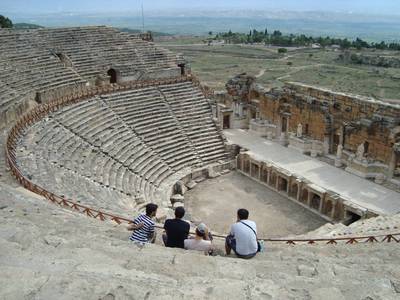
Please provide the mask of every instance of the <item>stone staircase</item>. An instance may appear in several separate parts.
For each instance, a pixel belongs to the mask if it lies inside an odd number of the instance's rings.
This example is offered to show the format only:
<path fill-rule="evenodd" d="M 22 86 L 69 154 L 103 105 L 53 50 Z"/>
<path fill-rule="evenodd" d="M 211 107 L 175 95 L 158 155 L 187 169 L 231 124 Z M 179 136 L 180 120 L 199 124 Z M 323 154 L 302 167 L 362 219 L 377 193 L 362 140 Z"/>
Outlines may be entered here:
<path fill-rule="evenodd" d="M 139 247 L 128 241 L 129 233 L 124 227 L 88 218 L 84 216 L 58 207 L 23 190 L 17 190 L 0 183 L 1 202 L 0 207 L 0 273 L 0 299 L 65 299 L 78 298 L 101 299 L 364 299 L 398 299 L 400 294 L 400 274 L 398 268 L 400 249 L 396 243 L 326 246 L 318 245 L 290 246 L 279 244 L 267 244 L 266 251 L 249 260 L 220 256 L 211 257 L 195 252 L 166 248 L 156 244 Z"/>

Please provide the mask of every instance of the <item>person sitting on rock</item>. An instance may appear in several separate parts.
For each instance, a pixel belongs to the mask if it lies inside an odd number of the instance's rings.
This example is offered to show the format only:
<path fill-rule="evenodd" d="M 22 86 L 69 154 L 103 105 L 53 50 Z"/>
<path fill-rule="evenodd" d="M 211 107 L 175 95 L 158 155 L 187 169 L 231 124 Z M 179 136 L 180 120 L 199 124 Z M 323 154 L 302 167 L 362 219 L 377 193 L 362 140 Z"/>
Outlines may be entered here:
<path fill-rule="evenodd" d="M 184 240 L 184 248 L 188 250 L 193 250 L 202 251 L 206 253 L 207 254 L 211 254 L 213 249 L 213 247 L 212 243 L 209 238 L 209 231 L 207 227 L 204 223 L 200 223 L 197 227 L 195 231 L 195 235 L 193 238 L 189 238 Z"/>
<path fill-rule="evenodd" d="M 226 241 L 225 246 L 226 254 L 229 255 L 233 249 L 237 257 L 246 259 L 254 257 L 258 251 L 257 233 L 256 222 L 248 220 L 249 213 L 248 210 L 242 208 L 237 211 L 237 222 L 231 226 L 230 234 L 226 237 Z"/>
<path fill-rule="evenodd" d="M 185 213 L 185 208 L 180 206 L 175 209 L 175 219 L 167 219 L 164 224 L 165 234 L 163 234 L 163 241 L 166 247 L 179 248 L 184 248 L 184 241 L 188 236 L 190 228 L 190 224 L 182 219 Z"/>
<path fill-rule="evenodd" d="M 146 213 L 143 213 L 133 220 L 133 223 L 128 226 L 128 230 L 134 230 L 130 238 L 131 241 L 142 243 L 154 243 L 156 237 L 155 226 L 155 222 L 151 219 L 156 216 L 158 206 L 154 203 L 150 203 L 146 205 Z"/>

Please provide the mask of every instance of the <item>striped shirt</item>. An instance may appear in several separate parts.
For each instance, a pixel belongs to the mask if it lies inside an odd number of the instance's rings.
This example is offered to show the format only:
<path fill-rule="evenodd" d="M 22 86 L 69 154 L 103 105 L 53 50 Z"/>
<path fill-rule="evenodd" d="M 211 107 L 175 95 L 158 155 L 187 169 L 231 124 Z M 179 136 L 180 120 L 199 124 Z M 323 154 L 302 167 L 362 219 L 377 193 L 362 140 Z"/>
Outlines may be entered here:
<path fill-rule="evenodd" d="M 150 217 L 143 213 L 144 214 L 140 214 L 137 218 L 133 220 L 133 224 L 137 225 L 138 224 L 142 223 L 145 225 L 144 226 L 138 229 L 134 230 L 130 238 L 131 242 L 132 241 L 147 243 L 151 239 L 153 232 L 154 234 L 154 229 L 155 223 Z"/>

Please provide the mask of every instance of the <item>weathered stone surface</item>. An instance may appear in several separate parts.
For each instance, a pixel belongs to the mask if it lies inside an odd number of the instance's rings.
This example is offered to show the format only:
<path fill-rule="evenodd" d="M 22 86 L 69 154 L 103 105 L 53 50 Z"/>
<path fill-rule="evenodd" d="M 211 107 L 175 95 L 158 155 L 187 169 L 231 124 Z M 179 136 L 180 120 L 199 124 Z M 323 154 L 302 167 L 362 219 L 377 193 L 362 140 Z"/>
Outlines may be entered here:
<path fill-rule="evenodd" d="M 170 200 L 173 204 L 177 202 L 184 202 L 184 196 L 180 194 L 175 194 L 171 196 L 170 199 Z"/>
<path fill-rule="evenodd" d="M 301 276 L 309 277 L 313 277 L 317 275 L 318 273 L 315 267 L 310 266 L 306 265 L 300 265 L 298 266 L 297 267 L 298 275 Z"/>
<path fill-rule="evenodd" d="M 213 169 L 215 168 L 209 167 L 208 170 L 208 177 L 211 178 L 215 178 L 221 175 L 220 174 L 220 173 L 217 172 Z"/>
<path fill-rule="evenodd" d="M 192 180 L 193 181 L 188 182 L 186 185 L 188 189 L 192 189 L 198 184 L 196 182 Z"/>
<path fill-rule="evenodd" d="M 123 226 L 88 218 L 83 215 L 60 208 L 43 200 L 30 197 L 0 183 L 0 191 L 3 203 L 13 210 L 0 209 L 0 270 L 0 298 L 9 299 L 72 299 L 87 298 L 89 294 L 94 299 L 287 299 L 398 299 L 398 262 L 400 258 L 399 246 L 390 243 L 328 246 L 323 244 L 290 247 L 284 244 L 267 244 L 267 251 L 250 260 L 244 260 L 228 257 L 208 257 L 201 253 L 162 247 L 159 234 L 156 244 L 139 247 L 128 241 L 129 234 Z M 223 248 L 223 242 L 215 239 L 217 247 Z"/>

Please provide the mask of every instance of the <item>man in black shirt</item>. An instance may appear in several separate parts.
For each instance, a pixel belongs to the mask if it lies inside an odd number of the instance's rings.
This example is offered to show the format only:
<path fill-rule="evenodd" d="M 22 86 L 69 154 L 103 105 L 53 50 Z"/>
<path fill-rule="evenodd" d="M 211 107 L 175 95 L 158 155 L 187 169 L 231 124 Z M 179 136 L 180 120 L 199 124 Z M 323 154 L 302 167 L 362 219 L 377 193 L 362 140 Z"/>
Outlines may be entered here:
<path fill-rule="evenodd" d="M 163 235 L 163 239 L 165 246 L 175 248 L 184 248 L 184 240 L 187 239 L 189 233 L 190 227 L 189 223 L 183 220 L 182 219 L 185 213 L 185 209 L 182 207 L 177 207 L 175 210 L 175 219 L 169 219 L 165 221 L 164 227 L 166 234 Z"/>

